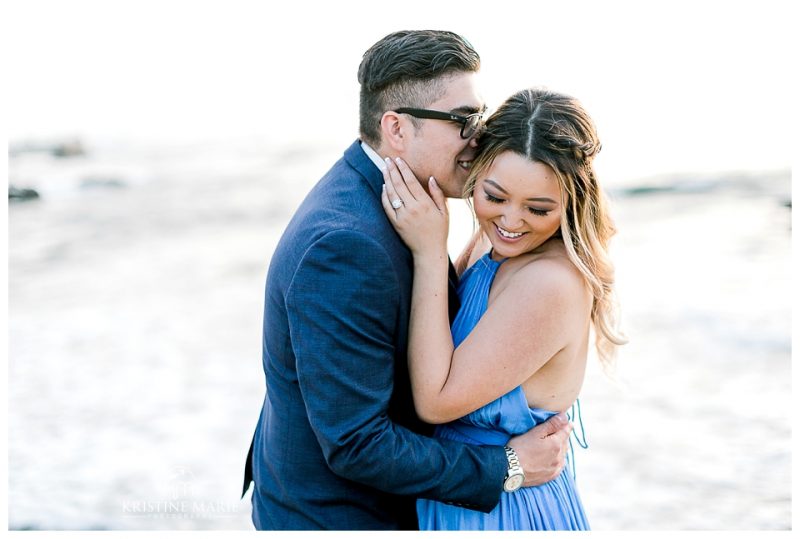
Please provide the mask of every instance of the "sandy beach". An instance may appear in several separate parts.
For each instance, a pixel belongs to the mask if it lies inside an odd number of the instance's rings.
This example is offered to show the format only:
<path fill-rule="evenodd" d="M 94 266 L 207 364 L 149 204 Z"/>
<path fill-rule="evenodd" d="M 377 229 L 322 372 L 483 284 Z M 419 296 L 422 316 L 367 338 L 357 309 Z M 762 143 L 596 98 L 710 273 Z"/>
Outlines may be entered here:
<path fill-rule="evenodd" d="M 89 148 L 85 156 L 57 157 L 39 152 L 9 158 L 10 183 L 37 189 L 41 198 L 9 205 L 9 529 L 251 530 L 249 496 L 240 501 L 242 465 L 264 395 L 260 342 L 263 285 L 271 252 L 291 213 L 310 187 L 343 151 L 345 144 L 277 147 L 254 140 L 160 148 L 134 147 Z M 613 249 L 625 329 L 632 341 L 621 351 L 615 381 L 591 364 L 581 399 L 589 450 L 576 449 L 578 485 L 594 530 L 785 530 L 791 528 L 791 253 L 791 188 L 789 171 L 721 172 L 643 179 L 611 190 L 619 231 Z M 453 205 L 453 244 L 468 226 L 458 200 Z"/>

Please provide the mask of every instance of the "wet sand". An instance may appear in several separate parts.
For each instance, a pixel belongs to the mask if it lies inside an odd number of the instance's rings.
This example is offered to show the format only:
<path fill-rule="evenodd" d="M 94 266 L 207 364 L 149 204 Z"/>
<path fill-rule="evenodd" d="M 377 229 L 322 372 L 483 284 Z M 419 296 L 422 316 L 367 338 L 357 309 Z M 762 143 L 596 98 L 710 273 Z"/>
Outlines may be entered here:
<path fill-rule="evenodd" d="M 38 187 L 42 199 L 9 206 L 9 525 L 11 529 L 251 529 L 249 497 L 239 501 L 243 462 L 264 394 L 260 350 L 263 283 L 270 254 L 294 207 L 343 148 L 285 148 L 269 152 L 256 144 L 226 147 L 187 147 L 159 153 L 126 150 L 66 160 L 27 157 L 9 164 L 11 179 Z M 581 399 L 589 450 L 576 450 L 578 482 L 594 530 L 771 530 L 791 527 L 791 359 L 790 242 L 789 175 L 755 174 L 689 181 L 699 189 L 618 192 L 613 199 L 620 232 L 613 247 L 625 326 L 632 342 L 620 353 L 616 383 L 591 366 Z"/>

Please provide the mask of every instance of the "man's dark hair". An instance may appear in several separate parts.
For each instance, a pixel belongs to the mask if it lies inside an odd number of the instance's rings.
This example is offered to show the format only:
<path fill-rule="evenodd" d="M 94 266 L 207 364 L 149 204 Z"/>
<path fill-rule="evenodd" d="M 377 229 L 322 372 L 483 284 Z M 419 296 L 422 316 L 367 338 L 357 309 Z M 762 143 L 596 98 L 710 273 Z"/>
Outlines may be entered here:
<path fill-rule="evenodd" d="M 430 30 L 396 31 L 383 38 L 365 52 L 358 71 L 358 80 L 360 84 L 360 132 L 363 140 L 373 146 L 379 146 L 381 141 L 380 120 L 384 112 L 402 107 L 424 108 L 442 96 L 445 88 L 441 83 L 443 76 L 461 72 L 477 72 L 480 67 L 480 57 L 468 41 L 453 32 Z M 412 119 L 416 127 L 416 119 Z"/>

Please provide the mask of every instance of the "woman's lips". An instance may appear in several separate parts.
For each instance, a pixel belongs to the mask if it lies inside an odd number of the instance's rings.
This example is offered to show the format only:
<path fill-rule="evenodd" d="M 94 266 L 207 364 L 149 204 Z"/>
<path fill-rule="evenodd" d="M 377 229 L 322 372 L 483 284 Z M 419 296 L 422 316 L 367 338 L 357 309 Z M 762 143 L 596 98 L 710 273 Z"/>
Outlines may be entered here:
<path fill-rule="evenodd" d="M 510 232 L 495 224 L 494 224 L 498 236 L 505 241 L 510 242 L 516 242 L 526 234 L 525 232 Z"/>

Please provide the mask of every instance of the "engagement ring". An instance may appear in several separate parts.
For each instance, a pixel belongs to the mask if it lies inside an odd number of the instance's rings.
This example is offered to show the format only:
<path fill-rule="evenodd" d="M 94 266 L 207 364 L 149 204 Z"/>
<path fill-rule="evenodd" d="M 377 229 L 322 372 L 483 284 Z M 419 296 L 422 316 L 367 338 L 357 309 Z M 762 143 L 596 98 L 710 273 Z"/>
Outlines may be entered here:
<path fill-rule="evenodd" d="M 396 199 L 391 202 L 391 206 L 396 210 L 403 206 L 404 202 L 400 199 Z"/>

